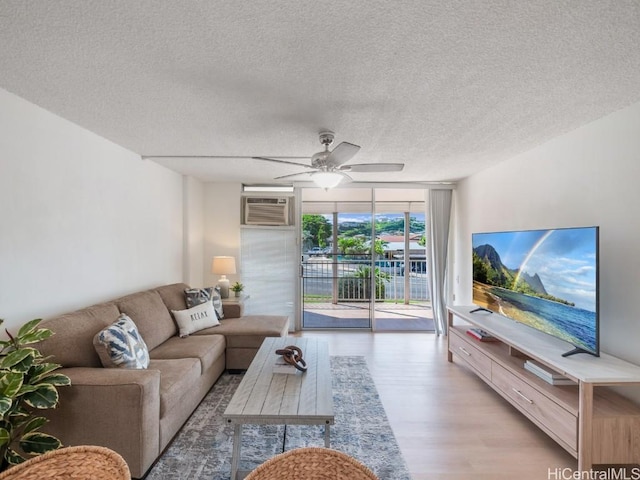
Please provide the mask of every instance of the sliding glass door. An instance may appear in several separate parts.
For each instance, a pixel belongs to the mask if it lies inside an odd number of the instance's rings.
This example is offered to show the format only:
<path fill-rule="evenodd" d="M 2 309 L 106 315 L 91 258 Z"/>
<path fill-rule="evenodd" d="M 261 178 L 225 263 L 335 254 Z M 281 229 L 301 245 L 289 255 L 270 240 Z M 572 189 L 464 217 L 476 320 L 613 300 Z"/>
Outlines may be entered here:
<path fill-rule="evenodd" d="M 428 293 L 426 267 L 425 232 L 424 211 L 398 211 L 403 205 L 388 206 L 389 211 L 382 213 L 376 212 L 375 228 L 378 254 L 374 263 L 378 289 L 383 289 L 374 305 L 375 329 L 381 331 L 433 331 L 433 322 Z"/>
<path fill-rule="evenodd" d="M 301 261 L 302 329 L 334 329 L 413 330 L 428 331 L 434 329 L 427 292 L 426 263 L 424 236 L 424 190 L 412 191 L 404 189 L 384 190 L 359 189 L 304 193 L 302 197 L 302 256 Z"/>
<path fill-rule="evenodd" d="M 304 235 L 307 241 L 302 257 L 302 301 L 303 313 L 302 322 L 303 328 L 371 328 L 371 315 L 369 279 L 371 260 L 370 244 L 371 240 L 371 213 L 353 212 L 333 212 L 329 214 L 304 214 L 302 222 Z"/>

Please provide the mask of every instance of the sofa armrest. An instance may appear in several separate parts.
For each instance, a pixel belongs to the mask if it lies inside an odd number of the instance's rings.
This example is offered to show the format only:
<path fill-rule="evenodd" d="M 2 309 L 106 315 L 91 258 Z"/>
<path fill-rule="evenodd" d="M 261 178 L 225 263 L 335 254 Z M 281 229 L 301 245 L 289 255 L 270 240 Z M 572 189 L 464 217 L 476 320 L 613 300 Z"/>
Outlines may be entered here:
<path fill-rule="evenodd" d="M 88 444 L 108 447 L 122 455 L 129 467 L 133 478 L 141 478 L 159 454 L 160 376 L 159 370 L 137 370 L 114 368 L 92 368 L 79 367 L 59 369 L 59 372 L 69 376 L 72 385 L 58 388 L 60 399 L 57 408 L 42 412 L 49 420 L 42 430 L 57 437 L 67 446 Z"/>

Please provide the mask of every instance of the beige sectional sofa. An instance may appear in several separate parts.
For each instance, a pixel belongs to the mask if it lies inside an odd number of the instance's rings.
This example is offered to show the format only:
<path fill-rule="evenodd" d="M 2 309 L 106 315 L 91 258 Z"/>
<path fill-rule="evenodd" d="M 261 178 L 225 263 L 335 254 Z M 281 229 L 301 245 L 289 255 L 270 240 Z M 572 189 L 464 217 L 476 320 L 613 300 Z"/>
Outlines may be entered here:
<path fill-rule="evenodd" d="M 287 335 L 289 319 L 285 316 L 263 315 L 243 316 L 240 304 L 224 305 L 225 317 L 219 326 L 208 328 L 181 339 L 170 310 L 186 310 L 185 294 L 186 284 L 178 283 L 140 292 L 43 321 L 41 325 L 52 330 L 54 335 L 39 345 L 41 352 L 63 367 L 60 371 L 70 377 L 72 386 L 59 388 L 60 402 L 56 409 L 44 412 L 50 421 L 42 430 L 60 438 L 64 445 L 97 445 L 109 447 L 122 455 L 127 462 L 134 478 L 141 478 L 163 451 L 225 369 L 240 370 L 247 368 L 265 337 Z M 149 350 L 150 362 L 148 369 L 103 368 L 93 344 L 94 336 L 117 319 L 122 312 L 128 315 L 136 325 Z"/>

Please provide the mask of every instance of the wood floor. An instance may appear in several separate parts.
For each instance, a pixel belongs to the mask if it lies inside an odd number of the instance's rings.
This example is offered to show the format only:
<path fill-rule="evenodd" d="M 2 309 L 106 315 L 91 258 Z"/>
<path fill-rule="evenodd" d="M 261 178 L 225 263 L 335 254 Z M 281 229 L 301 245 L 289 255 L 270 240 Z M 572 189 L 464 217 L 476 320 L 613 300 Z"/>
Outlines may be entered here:
<path fill-rule="evenodd" d="M 559 472 L 566 467 L 573 472 L 577 467 L 576 460 L 519 413 L 495 392 L 459 363 L 448 363 L 446 359 L 446 339 L 427 333 L 302 332 L 296 335 L 327 339 L 331 355 L 360 355 L 365 357 L 390 422 L 412 476 L 413 480 L 473 480 L 545 480 L 563 478 Z"/>

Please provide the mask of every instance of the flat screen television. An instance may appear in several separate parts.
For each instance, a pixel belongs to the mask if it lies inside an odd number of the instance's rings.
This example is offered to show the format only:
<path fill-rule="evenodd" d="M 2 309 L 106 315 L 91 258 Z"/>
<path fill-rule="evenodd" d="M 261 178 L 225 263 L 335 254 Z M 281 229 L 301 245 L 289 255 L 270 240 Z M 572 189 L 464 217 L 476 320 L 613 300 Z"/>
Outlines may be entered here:
<path fill-rule="evenodd" d="M 473 260 L 473 303 L 481 310 L 495 312 L 572 344 L 575 348 L 563 354 L 586 353 L 599 356 L 599 318 L 598 263 L 599 227 L 581 227 L 544 230 L 515 231 L 472 234 Z"/>

